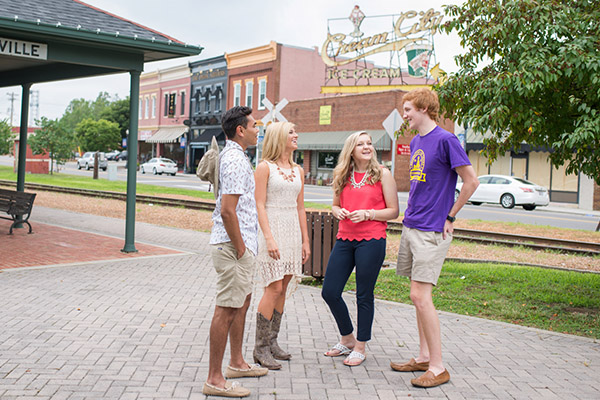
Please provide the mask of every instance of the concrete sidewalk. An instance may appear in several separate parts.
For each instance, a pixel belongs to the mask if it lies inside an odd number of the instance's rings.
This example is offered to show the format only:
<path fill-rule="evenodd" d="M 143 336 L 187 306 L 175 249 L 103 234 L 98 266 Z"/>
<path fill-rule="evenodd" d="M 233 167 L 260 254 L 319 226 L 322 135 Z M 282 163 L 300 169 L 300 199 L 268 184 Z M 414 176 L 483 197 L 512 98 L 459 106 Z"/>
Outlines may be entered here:
<path fill-rule="evenodd" d="M 204 399 L 201 392 L 208 366 L 208 333 L 214 306 L 214 275 L 208 251 L 208 234 L 137 223 L 136 232 L 138 242 L 180 250 L 183 254 L 88 262 L 68 265 L 4 270 L 0 274 L 0 324 L 0 399 Z M 390 360 L 406 360 L 417 354 L 418 342 L 413 307 L 377 300 L 373 337 L 367 348 L 367 359 L 362 366 L 351 368 L 344 366 L 341 358 L 326 358 L 321 354 L 338 340 L 335 324 L 317 289 L 301 286 L 288 302 L 283 324 L 281 341 L 294 357 L 279 371 L 271 371 L 266 377 L 240 380 L 252 390 L 251 399 L 513 399 L 600 399 L 600 343 L 593 340 L 440 312 L 445 361 L 452 376 L 450 383 L 428 390 L 413 388 L 409 382 L 416 374 L 394 372 L 389 367 Z M 123 238 L 124 221 L 36 206 L 33 221 Z M 254 339 L 254 320 L 259 291 L 254 297 L 247 323 L 245 355 L 250 362 Z M 354 297 L 347 294 L 351 315 L 357 315 Z"/>

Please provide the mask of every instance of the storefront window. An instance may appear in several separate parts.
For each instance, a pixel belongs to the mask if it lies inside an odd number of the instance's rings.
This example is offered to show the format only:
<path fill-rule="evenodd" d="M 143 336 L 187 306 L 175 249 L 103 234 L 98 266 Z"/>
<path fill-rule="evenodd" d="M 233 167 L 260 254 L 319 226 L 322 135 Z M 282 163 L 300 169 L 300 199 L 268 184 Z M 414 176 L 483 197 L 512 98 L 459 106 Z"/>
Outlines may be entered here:
<path fill-rule="evenodd" d="M 299 166 L 304 167 L 304 152 L 302 151 L 298 151 L 294 153 L 294 162 L 298 164 Z"/>
<path fill-rule="evenodd" d="M 339 152 L 319 152 L 318 155 L 318 168 L 325 168 L 332 169 L 336 166 L 339 154 Z"/>

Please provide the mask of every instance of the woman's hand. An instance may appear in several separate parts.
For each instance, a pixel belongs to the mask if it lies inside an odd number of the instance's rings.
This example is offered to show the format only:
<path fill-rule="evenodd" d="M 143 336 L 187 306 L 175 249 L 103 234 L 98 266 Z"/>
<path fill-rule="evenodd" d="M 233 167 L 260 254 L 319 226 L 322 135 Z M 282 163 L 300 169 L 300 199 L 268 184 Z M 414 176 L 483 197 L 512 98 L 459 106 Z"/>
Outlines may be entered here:
<path fill-rule="evenodd" d="M 339 207 L 336 207 L 332 208 L 332 213 L 336 219 L 337 218 L 339 220 L 343 220 L 347 218 L 350 214 L 349 211 L 344 208 Z"/>
<path fill-rule="evenodd" d="M 348 214 L 348 218 L 354 223 L 362 222 L 363 221 L 367 220 L 368 212 L 367 210 L 356 210 Z"/>
<path fill-rule="evenodd" d="M 276 241 L 272 238 L 266 240 L 268 255 L 272 258 L 276 260 L 280 260 L 280 254 Z"/>
<path fill-rule="evenodd" d="M 307 262 L 309 258 L 311 253 L 310 248 L 310 244 L 307 242 L 303 242 L 302 247 L 302 262 L 303 264 Z"/>

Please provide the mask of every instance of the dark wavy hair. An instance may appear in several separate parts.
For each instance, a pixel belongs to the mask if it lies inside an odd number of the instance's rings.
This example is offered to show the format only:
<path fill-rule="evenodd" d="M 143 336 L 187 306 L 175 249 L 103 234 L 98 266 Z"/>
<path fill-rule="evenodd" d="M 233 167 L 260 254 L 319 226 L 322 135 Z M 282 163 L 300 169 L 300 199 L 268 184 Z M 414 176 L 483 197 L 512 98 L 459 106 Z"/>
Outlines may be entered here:
<path fill-rule="evenodd" d="M 236 131 L 237 126 L 247 127 L 248 120 L 248 116 L 252 113 L 252 109 L 248 107 L 244 106 L 234 106 L 225 112 L 223 116 L 222 123 L 222 128 L 224 132 L 228 139 L 232 139 L 235 137 Z"/>

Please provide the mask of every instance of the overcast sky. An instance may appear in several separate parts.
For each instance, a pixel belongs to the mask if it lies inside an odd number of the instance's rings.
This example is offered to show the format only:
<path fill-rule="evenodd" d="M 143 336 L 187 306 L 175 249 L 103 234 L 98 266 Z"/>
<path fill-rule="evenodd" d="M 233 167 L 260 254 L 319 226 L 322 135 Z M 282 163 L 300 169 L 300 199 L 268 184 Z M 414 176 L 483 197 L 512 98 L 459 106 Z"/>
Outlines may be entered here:
<path fill-rule="evenodd" d="M 267 44 L 272 40 L 280 43 L 310 48 L 316 46 L 320 48 L 325 40 L 329 18 L 346 18 L 357 3 L 367 17 L 399 13 L 411 10 L 425 11 L 431 8 L 442 12 L 442 4 L 462 4 L 462 0 L 422 0 L 418 2 L 381 0 L 355 1 L 331 0 L 269 0 L 252 2 L 245 0 L 207 1 L 190 0 L 86 0 L 89 4 L 159 31 L 184 42 L 205 47 L 199 56 L 145 64 L 145 71 L 154 71 L 161 68 L 172 66 Z M 104 77 L 90 78 L 33 85 L 31 89 L 39 91 L 39 117 L 59 118 L 73 98 L 95 99 L 101 90 L 123 98 L 129 94 L 129 74 L 119 74 Z M 437 33 L 434 38 L 436 58 L 442 69 L 449 72 L 457 70 L 453 57 L 461 52 L 458 37 Z M 0 88 L 0 119 L 10 118 L 9 93 L 17 93 L 17 100 L 14 104 L 13 125 L 18 126 L 21 95 L 21 87 Z M 391 19 L 378 18 L 364 21 L 361 29 L 368 35 L 391 30 Z M 331 21 L 330 26 L 346 26 L 346 30 L 334 28 L 331 33 L 349 33 L 352 27 L 349 21 Z M 367 29 L 381 23 L 382 28 L 374 30 Z"/>

